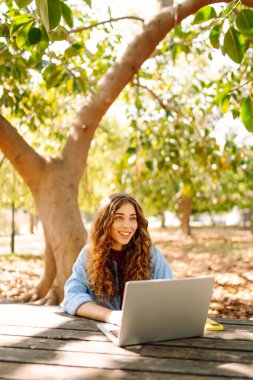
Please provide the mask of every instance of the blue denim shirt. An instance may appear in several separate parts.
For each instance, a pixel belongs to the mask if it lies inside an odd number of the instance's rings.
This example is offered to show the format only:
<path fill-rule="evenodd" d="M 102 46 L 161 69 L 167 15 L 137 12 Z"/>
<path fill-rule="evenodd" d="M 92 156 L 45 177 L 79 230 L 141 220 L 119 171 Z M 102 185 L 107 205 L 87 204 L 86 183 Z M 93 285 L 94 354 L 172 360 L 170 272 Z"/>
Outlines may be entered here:
<path fill-rule="evenodd" d="M 87 283 L 87 274 L 85 270 L 85 261 L 87 256 L 88 250 L 87 244 L 82 250 L 73 266 L 72 274 L 66 282 L 64 289 L 64 298 L 60 306 L 64 312 L 66 312 L 72 315 L 75 315 L 77 310 L 81 304 L 91 301 L 93 301 L 102 306 L 109 308 L 113 310 L 120 310 L 120 296 L 118 295 L 111 301 L 108 300 L 104 301 L 97 299 L 95 295 Z M 173 274 L 171 269 L 168 265 L 165 259 L 160 251 L 156 246 L 151 246 L 151 252 L 153 257 L 154 269 L 154 279 L 173 279 Z M 116 273 L 117 275 L 117 265 L 115 261 L 114 264 Z M 116 282 L 118 277 L 116 274 Z"/>

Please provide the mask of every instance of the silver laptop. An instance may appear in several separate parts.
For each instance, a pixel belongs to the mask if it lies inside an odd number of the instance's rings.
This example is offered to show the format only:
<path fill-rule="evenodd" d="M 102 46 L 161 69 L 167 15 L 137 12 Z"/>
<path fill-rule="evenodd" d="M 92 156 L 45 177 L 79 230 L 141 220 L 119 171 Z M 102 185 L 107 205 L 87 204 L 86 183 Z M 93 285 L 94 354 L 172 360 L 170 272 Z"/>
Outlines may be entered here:
<path fill-rule="evenodd" d="M 203 334 L 214 283 L 214 276 L 212 276 L 166 280 L 130 281 L 126 283 L 123 301 L 122 311 L 123 311 L 121 327 L 107 323 L 98 323 L 97 326 L 110 340 L 118 346 L 122 346 L 167 340 L 199 336 Z"/>

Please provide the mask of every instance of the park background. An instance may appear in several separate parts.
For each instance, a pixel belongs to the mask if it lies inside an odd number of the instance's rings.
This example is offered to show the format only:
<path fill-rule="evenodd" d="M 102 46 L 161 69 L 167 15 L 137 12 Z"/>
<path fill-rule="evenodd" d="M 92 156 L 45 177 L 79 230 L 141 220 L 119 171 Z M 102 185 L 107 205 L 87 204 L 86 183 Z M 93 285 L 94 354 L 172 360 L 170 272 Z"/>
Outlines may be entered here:
<path fill-rule="evenodd" d="M 94 213 L 106 196 L 116 191 L 127 191 L 134 195 L 141 203 L 149 220 L 151 235 L 155 244 L 159 246 L 178 277 L 215 274 L 215 288 L 210 308 L 211 315 L 244 318 L 252 317 L 253 243 L 252 210 L 252 153 L 253 110 L 252 103 L 252 62 L 253 14 L 248 1 L 233 1 L 216 5 L 206 1 L 202 9 L 193 1 L 175 1 L 174 23 L 165 38 L 158 38 L 154 48 L 139 63 L 133 52 L 142 53 L 131 42 L 155 14 L 173 2 L 150 1 L 149 7 L 143 7 L 143 2 L 83 2 L 81 9 L 74 1 L 60 2 L 61 7 L 49 8 L 46 14 L 31 1 L 1 3 L 1 26 L 0 49 L 1 69 L 0 90 L 1 100 L 0 147 L 3 153 L 0 158 L 1 209 L 0 214 L 0 299 L 9 300 L 30 294 L 30 300 L 37 299 L 47 303 L 57 303 L 59 299 L 62 286 L 90 227 Z M 43 294 L 39 286 L 43 270 L 44 246 L 53 266 L 57 267 L 54 279 L 48 279 L 47 293 Z M 113 70 L 125 65 L 127 70 L 132 64 L 135 69 L 127 78 Z M 186 3 L 193 9 L 180 23 L 176 19 Z M 117 82 L 110 91 L 113 73 Z M 114 65 L 118 57 L 122 57 L 119 65 Z M 44 240 L 43 227 L 46 232 L 46 245 Z M 78 206 L 76 200 L 78 187 Z M 23 141 L 29 144 L 31 151 Z"/>

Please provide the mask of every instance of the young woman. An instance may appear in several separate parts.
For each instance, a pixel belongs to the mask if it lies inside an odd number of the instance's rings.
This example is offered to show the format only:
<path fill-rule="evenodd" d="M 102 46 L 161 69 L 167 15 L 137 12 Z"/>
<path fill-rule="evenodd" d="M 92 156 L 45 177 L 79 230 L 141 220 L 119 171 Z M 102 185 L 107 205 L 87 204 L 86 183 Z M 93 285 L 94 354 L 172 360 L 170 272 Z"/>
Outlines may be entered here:
<path fill-rule="evenodd" d="M 89 244 L 83 248 L 74 265 L 72 274 L 65 284 L 63 301 L 60 305 L 64 311 L 72 315 L 77 315 L 120 325 L 122 316 L 121 307 L 125 284 L 127 281 L 134 280 L 163 279 L 171 279 L 173 275 L 171 270 L 159 249 L 152 244 L 148 230 L 148 223 L 143 214 L 142 208 L 132 196 L 122 193 L 110 195 L 109 200 L 98 212 L 93 225 L 89 239 Z"/>

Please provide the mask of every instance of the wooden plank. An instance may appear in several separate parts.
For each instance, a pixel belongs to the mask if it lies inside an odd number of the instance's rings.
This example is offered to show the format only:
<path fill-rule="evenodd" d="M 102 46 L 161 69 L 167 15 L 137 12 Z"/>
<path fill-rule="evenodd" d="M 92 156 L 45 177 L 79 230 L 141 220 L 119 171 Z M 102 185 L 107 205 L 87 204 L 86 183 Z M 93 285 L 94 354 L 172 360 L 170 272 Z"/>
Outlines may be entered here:
<path fill-rule="evenodd" d="M 229 376 L 235 378 L 239 378 L 243 376 L 249 377 L 253 377 L 253 364 L 229 363 L 222 363 L 211 361 L 188 360 L 184 359 L 150 358 L 138 356 L 134 357 L 131 355 L 117 355 L 75 352 L 40 350 L 33 350 L 5 347 L 7 348 L 0 348 L 0 361 L 20 363 L 46 364 L 53 365 L 59 365 L 63 366 L 113 370 L 136 371 L 143 371 L 159 373 L 192 375 L 205 376 Z"/>
<path fill-rule="evenodd" d="M 62 312 L 61 308 L 57 306 L 39 306 L 31 304 L 3 303 L 0 302 L 0 323 L 3 324 L 17 322 L 18 319 L 20 325 L 38 327 L 55 327 L 55 325 L 60 324 L 67 323 L 66 328 L 79 328 L 79 323 L 82 329 L 84 324 L 87 320 L 79 317 L 74 317 Z M 214 317 L 212 318 L 216 320 L 228 326 L 230 325 L 249 326 L 253 326 L 253 319 L 248 320 L 244 319 L 216 318 Z M 94 321 L 88 321 L 87 325 L 91 328 L 95 328 L 96 324 Z M 48 319 L 45 322 L 45 317 Z"/>
<path fill-rule="evenodd" d="M 7 304 L 9 305 L 0 304 L 0 324 L 3 325 L 16 326 L 14 325 L 36 327 L 55 328 L 60 327 L 58 328 L 71 329 L 86 330 L 97 331 L 96 321 L 90 320 L 84 318 L 78 317 L 74 317 L 62 312 L 60 308 L 52 306 L 36 306 L 27 304 L 25 305 Z"/>
<path fill-rule="evenodd" d="M 236 326 L 232 325 L 234 326 L 228 326 L 230 327 L 225 326 L 223 331 L 213 331 L 205 332 L 204 336 L 213 339 L 221 339 L 238 340 L 253 341 L 253 329 L 249 330 L 249 327 L 245 326 Z"/>
<path fill-rule="evenodd" d="M 46 329 L 37 327 L 15 326 L 0 325 L 0 335 L 18 336 L 25 337 L 35 337 L 67 340 L 74 339 L 86 341 L 92 341 L 101 342 L 108 341 L 108 338 L 103 335 L 100 331 L 95 332 L 82 330 L 66 330 L 58 328 Z M 237 339 L 233 340 L 229 339 L 221 339 L 221 335 L 217 334 L 215 335 L 220 339 L 214 339 L 214 333 L 212 332 L 210 336 L 206 336 L 198 338 L 182 339 L 162 342 L 158 342 L 157 345 L 202 348 L 213 348 L 222 350 L 229 350 L 252 351 L 253 349 L 252 341 L 241 340 Z M 154 346 L 157 343 L 153 343 Z"/>
<path fill-rule="evenodd" d="M 0 367 L 1 379 L 16 380 L 69 380 L 81 380 L 85 379 L 102 380 L 118 380 L 116 379 L 138 380 L 142 379 L 149 380 L 168 380 L 168 374 L 158 373 L 150 373 L 146 371 L 141 372 L 137 371 L 110 370 L 90 369 L 75 367 L 58 366 L 48 365 L 28 364 L 6 363 L 0 363 Z M 201 378 L 193 374 L 193 376 L 180 374 L 179 377 L 177 374 L 173 374 L 173 380 L 197 380 Z M 217 380 L 217 376 L 205 376 L 205 380 Z M 226 380 L 228 377 L 219 376 L 218 380 Z"/>
<path fill-rule="evenodd" d="M 220 335 L 218 340 L 213 337 L 209 338 L 205 337 L 195 338 L 182 339 L 170 341 L 165 341 L 161 342 L 153 343 L 153 345 L 166 346 L 186 347 L 190 348 L 193 347 L 206 349 L 207 348 L 211 348 L 219 350 L 233 350 L 248 351 L 253 352 L 253 346 L 251 341 L 242 340 L 222 339 Z"/>
<path fill-rule="evenodd" d="M 210 317 L 213 319 L 217 321 L 218 322 L 226 324 L 241 325 L 249 326 L 253 326 L 253 311 L 252 313 L 252 318 L 248 319 L 238 319 L 226 318 Z"/>
<path fill-rule="evenodd" d="M 52 329 L 56 329 L 59 330 L 59 335 L 65 335 L 67 337 L 81 337 L 88 340 L 98 340 L 98 336 L 101 336 L 100 332 L 99 332 L 95 321 L 90 321 L 86 319 L 82 318 L 77 318 L 66 323 L 62 324 L 51 324 L 45 316 L 45 319 L 39 323 L 38 321 L 33 323 L 21 321 L 19 325 L 17 325 L 17 321 L 6 323 L 2 324 L 0 323 L 0 333 L 7 333 L 5 332 L 23 327 L 38 329 L 43 327 L 44 333 L 50 336 Z M 201 339 L 205 338 L 217 340 L 217 338 L 221 340 L 246 341 L 253 341 L 253 328 L 250 326 L 238 326 L 230 325 L 225 327 L 225 331 L 213 331 L 205 332 L 204 336 Z M 77 334 L 73 333 L 76 329 Z"/>
<path fill-rule="evenodd" d="M 0 325 L 0 335 L 8 335 L 30 337 L 34 336 L 44 338 L 51 338 L 68 340 L 69 339 L 89 340 L 98 341 L 108 341 L 107 337 L 99 331 L 75 330 L 71 329 L 51 328 L 47 329 L 42 327 L 16 326 Z"/>
<path fill-rule="evenodd" d="M 39 327 L 49 328 L 63 328 L 66 330 L 82 330 L 97 331 L 96 322 L 83 318 L 70 316 L 62 312 L 60 308 L 56 306 L 38 306 L 27 304 L 0 304 L 0 325 L 16 326 Z M 225 331 L 221 332 L 208 332 L 204 335 L 213 338 L 248 340 L 253 340 L 253 320 L 240 320 L 215 318 L 225 325 Z"/>
<path fill-rule="evenodd" d="M 42 350 L 61 351 L 103 354 L 153 357 L 162 358 L 171 358 L 197 360 L 225 362 L 253 363 L 253 350 L 250 351 L 207 349 L 191 347 L 192 348 L 179 346 L 179 347 L 155 345 L 138 345 L 125 348 L 121 348 L 114 345 L 110 342 L 97 342 L 70 341 L 66 341 L 53 339 L 33 338 L 33 337 L 24 339 L 23 337 L 0 336 L 0 347 L 32 349 Z"/>

